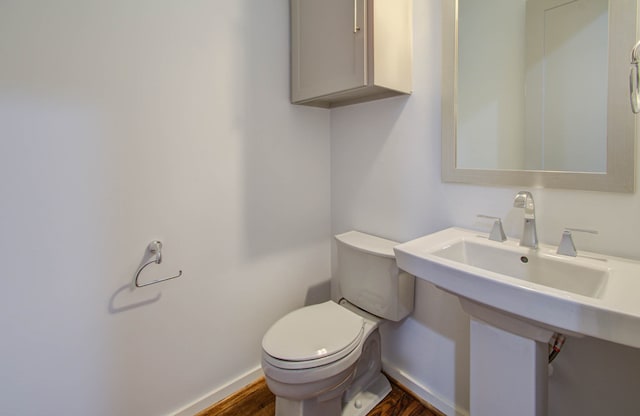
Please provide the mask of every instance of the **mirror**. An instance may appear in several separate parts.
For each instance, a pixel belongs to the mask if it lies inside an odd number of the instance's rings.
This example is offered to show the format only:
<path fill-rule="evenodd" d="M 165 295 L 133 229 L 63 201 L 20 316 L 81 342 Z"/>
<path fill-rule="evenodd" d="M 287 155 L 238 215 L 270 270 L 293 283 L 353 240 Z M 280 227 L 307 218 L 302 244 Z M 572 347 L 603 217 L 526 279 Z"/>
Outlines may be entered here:
<path fill-rule="evenodd" d="M 443 0 L 443 158 L 442 176 L 444 181 L 491 185 L 512 185 L 624 192 L 633 192 L 635 187 L 635 121 L 629 103 L 630 52 L 635 43 L 636 19 L 636 0 Z"/>

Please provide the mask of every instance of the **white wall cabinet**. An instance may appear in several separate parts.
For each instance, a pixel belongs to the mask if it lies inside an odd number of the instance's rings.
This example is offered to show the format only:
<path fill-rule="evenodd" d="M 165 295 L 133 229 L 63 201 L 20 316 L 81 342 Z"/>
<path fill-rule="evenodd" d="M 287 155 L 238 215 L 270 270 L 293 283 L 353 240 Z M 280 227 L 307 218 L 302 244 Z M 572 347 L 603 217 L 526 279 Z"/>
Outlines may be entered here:
<path fill-rule="evenodd" d="M 291 103 L 329 108 L 398 95 L 411 93 L 412 67 L 412 0 L 291 0 Z"/>

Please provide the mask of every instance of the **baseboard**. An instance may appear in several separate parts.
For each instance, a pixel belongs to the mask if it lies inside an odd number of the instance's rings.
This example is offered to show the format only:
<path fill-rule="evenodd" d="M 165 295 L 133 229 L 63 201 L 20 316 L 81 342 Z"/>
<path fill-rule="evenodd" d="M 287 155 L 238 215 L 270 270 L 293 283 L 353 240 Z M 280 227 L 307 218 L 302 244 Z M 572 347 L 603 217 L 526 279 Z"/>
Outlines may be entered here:
<path fill-rule="evenodd" d="M 470 416 L 468 410 L 463 409 L 438 396 L 412 377 L 404 372 L 383 363 L 383 371 L 390 377 L 396 380 L 417 397 L 446 415 L 453 416 Z"/>
<path fill-rule="evenodd" d="M 219 401 L 229 396 L 263 376 L 263 373 L 261 367 L 257 367 L 225 385 L 198 399 L 174 413 L 173 416 L 192 416 L 208 408 Z"/>

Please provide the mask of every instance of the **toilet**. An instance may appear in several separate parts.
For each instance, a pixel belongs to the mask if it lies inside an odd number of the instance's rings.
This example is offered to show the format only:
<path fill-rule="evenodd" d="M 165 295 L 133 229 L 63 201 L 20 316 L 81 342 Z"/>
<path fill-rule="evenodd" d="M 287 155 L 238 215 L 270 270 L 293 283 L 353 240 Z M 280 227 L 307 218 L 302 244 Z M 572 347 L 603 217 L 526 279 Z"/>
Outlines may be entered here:
<path fill-rule="evenodd" d="M 304 307 L 288 314 L 276 322 L 264 335 L 262 343 L 262 367 L 268 387 L 276 397 L 276 416 L 354 416 L 365 415 L 391 391 L 390 383 L 381 372 L 381 341 L 378 327 L 386 320 L 400 321 L 412 312 L 413 306 L 415 277 L 397 268 L 393 247 L 399 243 L 355 231 L 335 236 L 337 243 L 337 279 L 342 297 L 339 303 L 332 301 Z"/>

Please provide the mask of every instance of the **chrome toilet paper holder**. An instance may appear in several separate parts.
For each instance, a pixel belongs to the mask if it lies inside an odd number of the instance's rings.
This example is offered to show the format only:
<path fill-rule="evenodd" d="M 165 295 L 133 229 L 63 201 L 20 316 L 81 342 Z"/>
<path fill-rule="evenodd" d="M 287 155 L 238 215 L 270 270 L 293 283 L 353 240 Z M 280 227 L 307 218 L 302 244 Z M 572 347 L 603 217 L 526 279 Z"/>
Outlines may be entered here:
<path fill-rule="evenodd" d="M 156 279 L 146 283 L 140 283 L 139 280 L 140 275 L 143 270 L 152 263 L 159 264 L 162 262 L 162 242 L 158 240 L 154 240 L 150 242 L 147 248 L 150 253 L 155 255 L 152 259 L 140 266 L 135 275 L 135 287 L 143 287 L 178 278 L 182 275 L 182 270 L 179 270 L 179 273 L 177 275 L 164 278 Z"/>

